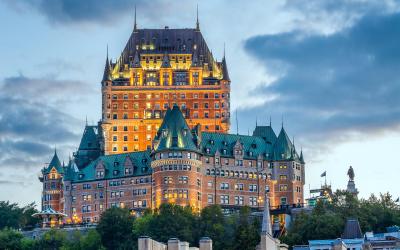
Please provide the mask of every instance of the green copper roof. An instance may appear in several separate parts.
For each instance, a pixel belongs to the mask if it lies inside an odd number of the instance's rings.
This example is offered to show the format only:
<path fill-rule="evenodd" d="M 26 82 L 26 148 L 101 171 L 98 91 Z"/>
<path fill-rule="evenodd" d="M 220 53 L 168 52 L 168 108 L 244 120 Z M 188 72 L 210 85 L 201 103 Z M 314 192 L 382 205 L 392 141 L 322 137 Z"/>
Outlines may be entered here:
<path fill-rule="evenodd" d="M 51 161 L 48 166 L 44 169 L 43 173 L 46 174 L 50 173 L 51 169 L 54 167 L 57 171 L 59 173 L 63 173 L 64 171 L 60 161 L 57 154 L 56 149 L 53 156 L 53 157 Z"/>
<path fill-rule="evenodd" d="M 274 160 L 276 160 L 295 159 L 297 154 L 294 147 L 287 134 L 283 126 L 276 141 L 273 147 L 273 150 Z"/>
<path fill-rule="evenodd" d="M 101 154 L 101 152 L 99 140 L 97 132 L 98 127 L 96 126 L 92 126 L 86 125 L 85 128 L 79 147 L 77 152 L 74 153 L 75 161 L 78 167 L 82 168 L 88 164 L 92 161 L 98 158 Z"/>
<path fill-rule="evenodd" d="M 173 106 L 172 110 L 167 110 L 165 117 L 156 135 L 154 142 L 154 151 L 171 150 L 187 150 L 198 151 L 198 150 L 194 142 L 194 139 L 190 130 L 184 118 L 182 113 L 177 105 Z"/>
<path fill-rule="evenodd" d="M 79 147 L 79 150 L 96 149 L 99 147 L 99 144 L 97 135 L 95 131 L 97 128 L 97 126 L 92 126 L 86 125 L 85 128 Z"/>
<path fill-rule="evenodd" d="M 150 164 L 151 160 L 150 155 L 150 151 L 140 151 L 129 153 L 119 154 L 102 156 L 97 159 L 82 169 L 80 170 L 76 167 L 73 161 L 69 164 L 66 171 L 65 180 L 69 180 L 75 182 L 81 182 L 97 180 L 96 175 L 96 168 L 98 164 L 102 164 L 105 168 L 104 179 L 110 179 L 117 178 L 126 177 L 125 172 L 125 164 L 128 159 L 132 162 L 133 168 L 133 172 L 128 176 L 136 176 L 147 175 L 151 173 L 151 169 Z"/>
<path fill-rule="evenodd" d="M 240 135 L 219 133 L 203 132 L 202 135 L 201 147 L 202 151 L 205 155 L 214 155 L 218 151 L 222 157 L 233 157 L 233 150 L 235 145 L 238 141 L 242 144 L 244 152 L 244 158 L 251 159 L 256 159 L 260 155 L 265 159 L 270 159 L 272 150 L 272 145 L 265 142 L 263 138 L 254 136 Z"/>
<path fill-rule="evenodd" d="M 277 137 L 271 126 L 256 126 L 255 130 L 253 132 L 253 136 L 261 137 L 262 138 L 268 143 L 273 145 L 276 142 L 277 138 Z"/>

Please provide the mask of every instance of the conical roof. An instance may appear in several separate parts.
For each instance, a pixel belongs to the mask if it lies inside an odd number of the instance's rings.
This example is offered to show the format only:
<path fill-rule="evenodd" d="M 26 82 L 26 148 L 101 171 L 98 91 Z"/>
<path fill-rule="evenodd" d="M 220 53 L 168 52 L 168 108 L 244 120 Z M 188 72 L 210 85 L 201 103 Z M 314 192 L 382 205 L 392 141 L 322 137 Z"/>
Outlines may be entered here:
<path fill-rule="evenodd" d="M 86 125 L 85 128 L 79 147 L 79 150 L 98 149 L 98 140 L 96 132 L 95 133 L 96 126 L 92 126 Z"/>
<path fill-rule="evenodd" d="M 105 67 L 103 75 L 103 80 L 102 78 L 103 83 L 105 81 L 110 81 L 111 79 L 111 68 L 110 63 L 108 57 L 108 55 L 106 59 Z"/>
<path fill-rule="evenodd" d="M 167 110 L 166 114 L 162 123 L 157 133 L 155 140 L 154 151 L 170 150 L 189 150 L 196 151 L 198 150 L 195 144 L 193 136 L 190 129 L 185 120 L 181 111 L 177 105 L 174 105 L 172 109 Z"/>
<path fill-rule="evenodd" d="M 44 173 L 45 174 L 49 173 L 51 170 L 51 169 L 55 168 L 56 169 L 58 173 L 64 173 L 63 168 L 57 154 L 57 152 L 55 149 L 53 157 L 51 161 L 47 167 L 45 168 Z"/>
<path fill-rule="evenodd" d="M 274 145 L 273 152 L 274 156 L 274 160 L 287 160 L 291 158 L 293 153 L 294 147 L 289 138 L 283 126 Z"/>
<path fill-rule="evenodd" d="M 347 219 L 342 238 L 345 239 L 357 239 L 362 238 L 362 234 L 359 222 L 357 219 Z"/>
<path fill-rule="evenodd" d="M 304 164 L 305 163 L 302 150 L 301 149 L 300 155 L 300 159 L 299 157 L 300 163 Z"/>
<path fill-rule="evenodd" d="M 271 225 L 270 216 L 269 199 L 267 195 L 266 194 L 265 198 L 263 215 L 262 220 L 262 228 L 261 232 L 265 234 L 270 234 L 268 235 L 272 236 L 272 229 Z"/>
<path fill-rule="evenodd" d="M 230 79 L 227 67 L 225 56 L 224 56 L 222 60 L 222 70 L 223 78 L 221 79 L 228 81 L 230 81 Z"/>

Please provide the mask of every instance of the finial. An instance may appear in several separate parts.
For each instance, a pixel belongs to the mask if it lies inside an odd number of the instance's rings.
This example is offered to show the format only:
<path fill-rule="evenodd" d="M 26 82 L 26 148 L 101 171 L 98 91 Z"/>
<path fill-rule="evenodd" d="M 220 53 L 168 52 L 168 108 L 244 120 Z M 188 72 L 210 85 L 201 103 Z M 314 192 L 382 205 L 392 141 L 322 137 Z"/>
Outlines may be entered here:
<path fill-rule="evenodd" d="M 85 120 L 85 125 L 88 126 L 88 123 L 87 114 Z"/>
<path fill-rule="evenodd" d="M 135 3 L 134 10 L 134 31 L 137 31 L 137 27 L 136 16 L 136 5 Z"/>
<path fill-rule="evenodd" d="M 269 121 L 269 126 L 272 127 L 272 120 L 271 115 Z"/>
<path fill-rule="evenodd" d="M 223 52 L 223 60 L 225 60 L 225 43 L 224 41 Z"/>
<path fill-rule="evenodd" d="M 284 121 L 283 116 L 282 114 L 281 120 L 282 130 L 284 126 Z"/>
<path fill-rule="evenodd" d="M 258 124 L 257 117 L 256 115 L 256 117 L 256 128 Z"/>
<path fill-rule="evenodd" d="M 198 5 L 197 3 L 197 7 L 196 12 L 197 10 L 196 17 L 196 30 L 200 31 L 198 30 L 200 30 L 199 23 L 198 7 Z"/>
<path fill-rule="evenodd" d="M 54 154 L 57 154 L 56 144 L 55 146 L 54 144 Z"/>
<path fill-rule="evenodd" d="M 108 44 L 107 42 L 106 51 L 106 56 L 108 62 L 109 55 L 109 51 Z"/>

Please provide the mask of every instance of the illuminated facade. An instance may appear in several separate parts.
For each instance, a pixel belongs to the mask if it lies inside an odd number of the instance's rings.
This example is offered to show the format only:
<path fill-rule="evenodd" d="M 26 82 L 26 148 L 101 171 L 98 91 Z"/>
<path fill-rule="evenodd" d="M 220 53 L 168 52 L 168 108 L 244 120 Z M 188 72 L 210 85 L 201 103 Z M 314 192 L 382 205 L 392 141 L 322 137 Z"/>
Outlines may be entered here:
<path fill-rule="evenodd" d="M 109 155 L 95 156 L 100 148 L 96 142 L 100 138 L 92 126 L 86 126 L 80 146 L 66 167 L 55 167 L 51 164 L 43 170 L 43 174 L 52 173 L 63 178 L 59 180 L 60 185 L 50 186 L 43 191 L 56 191 L 62 195 L 43 199 L 44 206 L 59 207 L 60 211 L 68 215 L 66 222 L 96 222 L 103 210 L 112 207 L 127 207 L 133 212 L 159 207 L 163 203 L 174 203 L 184 206 L 188 205 L 198 210 L 212 204 L 219 204 L 225 209 L 235 209 L 246 205 L 258 210 L 263 207 L 265 193 L 269 198 L 272 206 L 299 204 L 303 203 L 304 169 L 305 165 L 302 153 L 298 154 L 283 127 L 277 137 L 270 126 L 257 126 L 252 136 L 202 131 L 200 126 L 189 127 L 179 107 L 175 105 L 172 109 L 167 109 L 165 116 L 153 140 L 152 148 L 144 151 Z M 92 158 L 87 165 L 78 165 L 83 161 L 79 158 L 87 158 L 89 154 Z"/>
<path fill-rule="evenodd" d="M 266 193 L 272 206 L 303 203 L 303 191 L 305 172 L 305 165 L 302 153 L 298 154 L 283 127 L 277 137 L 271 126 L 256 126 L 252 136 L 229 134 L 229 114 L 230 82 L 225 57 L 219 63 L 214 59 L 205 42 L 197 22 L 196 29 L 138 29 L 135 24 L 133 32 L 119 59 L 113 63 L 107 56 L 102 85 L 102 118 L 97 126 L 86 126 L 79 147 L 66 166 L 61 165 L 56 153 L 51 163 L 43 169 L 40 179 L 43 183 L 42 209 L 50 207 L 67 215 L 65 222 L 97 222 L 102 212 L 111 207 L 127 207 L 134 213 L 147 209 L 155 209 L 165 202 L 191 206 L 197 211 L 209 205 L 218 204 L 227 210 L 248 206 L 260 210 L 263 206 Z"/>
<path fill-rule="evenodd" d="M 206 43 L 200 31 L 198 21 L 195 29 L 170 29 L 166 27 L 162 29 L 138 29 L 135 21 L 134 29 L 126 45 L 119 58 L 113 62 L 107 56 L 102 83 L 102 120 L 101 124 L 104 135 L 103 149 L 105 154 L 115 154 L 145 150 L 151 146 L 152 140 L 160 125 L 167 109 L 175 104 L 179 105 L 190 127 L 200 124 L 205 131 L 229 132 L 230 102 L 230 82 L 225 57 L 219 62 L 215 60 Z"/>

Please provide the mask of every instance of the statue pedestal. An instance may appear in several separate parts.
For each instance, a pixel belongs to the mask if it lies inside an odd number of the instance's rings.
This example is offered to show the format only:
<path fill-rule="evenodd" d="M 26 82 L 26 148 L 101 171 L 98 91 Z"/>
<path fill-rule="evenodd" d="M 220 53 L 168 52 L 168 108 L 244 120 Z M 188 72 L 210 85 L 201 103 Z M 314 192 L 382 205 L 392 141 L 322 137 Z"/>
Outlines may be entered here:
<path fill-rule="evenodd" d="M 355 184 L 354 180 L 349 180 L 348 182 L 346 191 L 355 195 L 359 194 L 358 193 L 358 191 L 356 187 L 355 188 Z"/>

